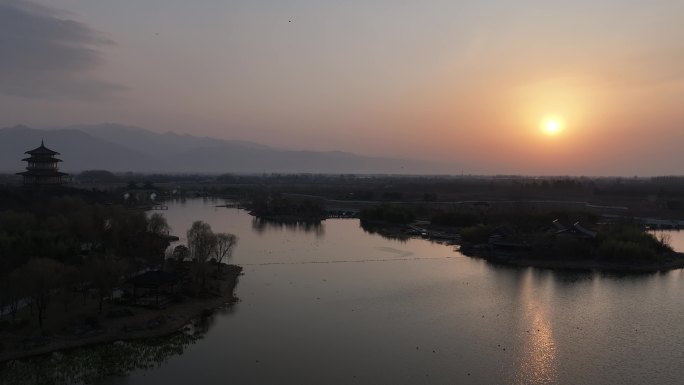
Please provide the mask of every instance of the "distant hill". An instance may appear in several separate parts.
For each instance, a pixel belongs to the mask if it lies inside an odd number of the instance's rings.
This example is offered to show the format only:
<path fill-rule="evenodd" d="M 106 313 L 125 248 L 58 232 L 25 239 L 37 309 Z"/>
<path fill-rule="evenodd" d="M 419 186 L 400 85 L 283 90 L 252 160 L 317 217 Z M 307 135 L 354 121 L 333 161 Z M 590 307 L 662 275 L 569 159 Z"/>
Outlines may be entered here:
<path fill-rule="evenodd" d="M 18 126 L 0 129 L 0 172 L 18 172 L 26 166 L 21 160 L 24 152 L 37 147 L 42 139 L 48 147 L 61 153 L 62 169 L 70 172 L 86 170 L 100 169 L 118 172 L 130 171 L 139 172 L 248 173 L 274 172 L 285 173 L 388 173 L 409 174 L 444 173 L 449 171 L 446 167 L 433 163 L 415 160 L 362 156 L 344 152 L 296 151 L 279 149 L 251 142 L 225 140 L 172 133 L 157 133 L 138 127 L 109 124 L 73 126 L 47 130 Z"/>
<path fill-rule="evenodd" d="M 62 154 L 58 157 L 64 161 L 61 167 L 68 171 L 77 171 L 87 169 L 109 169 L 117 171 L 150 171 L 163 169 L 165 165 L 157 158 L 93 136 L 79 130 L 71 129 L 43 130 L 34 129 L 23 126 L 12 127 L 0 129 L 0 171 L 6 172 L 11 171 L 16 172 L 25 169 L 26 163 L 20 160 L 25 157 L 24 152 L 39 146 L 42 139 L 46 146 Z"/>

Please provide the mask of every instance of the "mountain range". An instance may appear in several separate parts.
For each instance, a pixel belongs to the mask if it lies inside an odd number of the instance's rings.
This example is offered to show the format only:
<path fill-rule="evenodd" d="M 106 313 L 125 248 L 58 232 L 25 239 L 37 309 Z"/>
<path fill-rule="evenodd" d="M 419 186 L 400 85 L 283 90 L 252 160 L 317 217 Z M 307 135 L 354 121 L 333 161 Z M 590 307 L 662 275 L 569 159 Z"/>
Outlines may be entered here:
<path fill-rule="evenodd" d="M 275 148 L 247 141 L 227 140 L 168 132 L 158 133 L 138 127 L 115 124 L 97 124 L 72 126 L 50 129 L 36 129 L 21 125 L 0 129 L 0 172 L 17 172 L 25 169 L 24 152 L 39 146 L 42 139 L 46 146 L 61 153 L 60 169 L 70 172 L 89 170 L 107 170 L 115 172 L 212 173 L 311 173 L 410 174 L 449 173 L 449 168 L 444 165 L 425 161 L 395 158 L 365 156 L 339 151 L 298 151 Z"/>

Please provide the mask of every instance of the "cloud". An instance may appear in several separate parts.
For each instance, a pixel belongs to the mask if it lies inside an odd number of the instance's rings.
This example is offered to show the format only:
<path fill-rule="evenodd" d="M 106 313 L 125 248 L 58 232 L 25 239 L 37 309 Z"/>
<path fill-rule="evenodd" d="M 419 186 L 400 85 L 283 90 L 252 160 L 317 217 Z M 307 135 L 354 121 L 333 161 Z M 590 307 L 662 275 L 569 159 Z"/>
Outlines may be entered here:
<path fill-rule="evenodd" d="M 98 79 L 93 73 L 101 64 L 103 60 L 101 48 L 115 44 L 98 31 L 81 22 L 68 19 L 57 10 L 39 5 L 26 0 L 0 0 L 0 51 L 2 55 L 0 62 L 0 93 L 8 95 L 35 98 L 102 99 L 125 87 Z"/>

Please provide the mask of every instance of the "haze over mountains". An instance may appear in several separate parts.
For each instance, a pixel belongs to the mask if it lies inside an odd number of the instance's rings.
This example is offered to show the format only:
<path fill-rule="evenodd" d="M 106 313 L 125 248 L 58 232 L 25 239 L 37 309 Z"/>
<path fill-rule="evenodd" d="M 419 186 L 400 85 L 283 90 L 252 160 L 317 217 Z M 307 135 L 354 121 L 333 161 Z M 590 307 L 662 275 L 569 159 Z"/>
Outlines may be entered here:
<path fill-rule="evenodd" d="M 280 149 L 244 141 L 225 140 L 172 133 L 157 133 L 138 127 L 113 124 L 71 126 L 54 129 L 36 129 L 20 125 L 0 129 L 0 172 L 16 172 L 24 169 L 25 165 L 21 160 L 25 152 L 38 146 L 42 139 L 49 148 L 61 153 L 62 169 L 70 172 L 99 169 L 117 172 L 131 171 L 135 172 L 248 173 L 274 172 L 285 173 L 389 173 L 405 174 L 448 173 L 455 171 L 441 164 L 415 160 L 364 156 L 344 152 L 296 151 Z"/>

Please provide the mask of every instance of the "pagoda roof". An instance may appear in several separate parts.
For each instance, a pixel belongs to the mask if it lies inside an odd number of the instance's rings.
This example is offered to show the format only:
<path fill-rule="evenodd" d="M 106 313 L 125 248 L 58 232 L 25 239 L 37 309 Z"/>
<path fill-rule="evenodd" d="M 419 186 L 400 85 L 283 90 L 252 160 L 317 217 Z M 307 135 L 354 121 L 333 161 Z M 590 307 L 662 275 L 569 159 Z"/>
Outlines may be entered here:
<path fill-rule="evenodd" d="M 46 147 L 45 146 L 43 140 L 41 140 L 41 145 L 38 147 L 32 150 L 24 152 L 26 153 L 24 154 L 35 155 L 60 155 L 60 153 L 52 150 Z"/>
<path fill-rule="evenodd" d="M 66 173 L 65 173 L 53 170 L 43 170 L 31 169 L 33 170 L 29 170 L 22 172 L 18 173 L 15 175 L 30 176 L 49 177 L 66 176 L 70 174 Z"/>
<path fill-rule="evenodd" d="M 62 160 L 57 158 L 49 157 L 28 157 L 30 158 L 25 158 L 21 160 L 35 163 L 47 163 L 62 162 Z"/>

